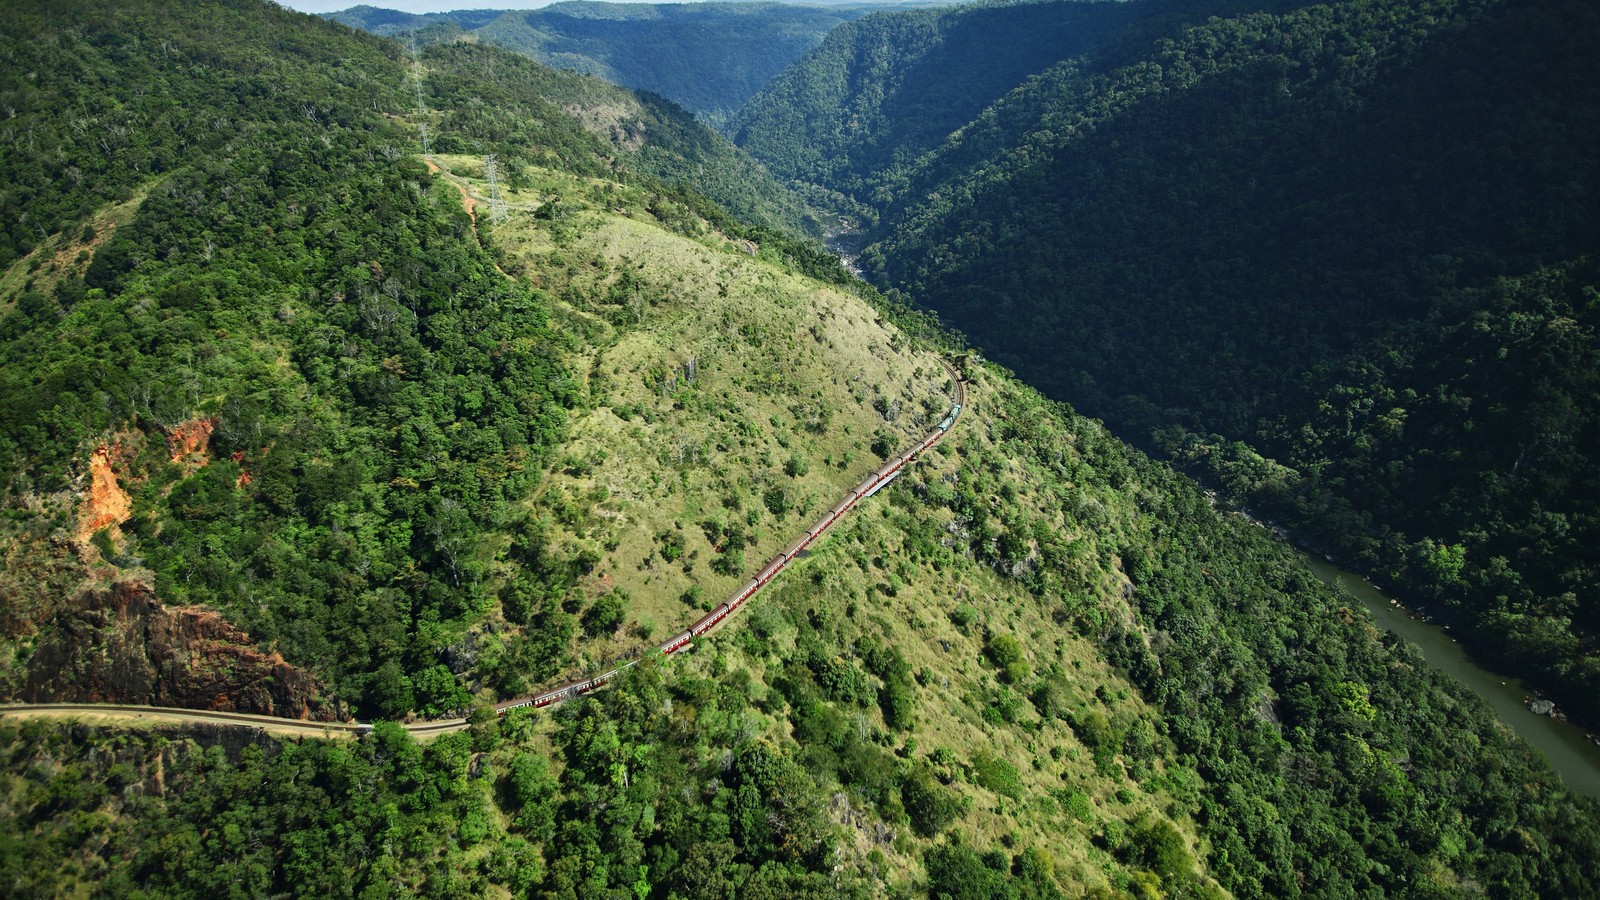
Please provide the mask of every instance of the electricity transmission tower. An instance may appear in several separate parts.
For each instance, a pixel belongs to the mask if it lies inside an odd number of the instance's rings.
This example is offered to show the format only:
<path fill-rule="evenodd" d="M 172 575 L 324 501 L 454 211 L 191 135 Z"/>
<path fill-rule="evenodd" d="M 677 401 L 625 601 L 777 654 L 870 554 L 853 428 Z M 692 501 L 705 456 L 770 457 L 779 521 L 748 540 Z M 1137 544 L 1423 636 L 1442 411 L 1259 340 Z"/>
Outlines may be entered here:
<path fill-rule="evenodd" d="M 492 153 L 484 157 L 485 173 L 490 185 L 490 199 L 491 219 L 495 222 L 501 222 L 506 218 L 505 203 L 500 191 L 497 176 L 496 158 Z"/>

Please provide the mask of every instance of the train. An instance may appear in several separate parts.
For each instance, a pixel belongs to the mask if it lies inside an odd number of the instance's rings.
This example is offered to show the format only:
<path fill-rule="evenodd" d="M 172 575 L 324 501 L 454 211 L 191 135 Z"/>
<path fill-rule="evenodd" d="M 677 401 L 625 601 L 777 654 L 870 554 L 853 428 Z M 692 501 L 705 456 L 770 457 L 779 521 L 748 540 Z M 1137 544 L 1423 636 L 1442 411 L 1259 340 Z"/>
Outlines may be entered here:
<path fill-rule="evenodd" d="M 956 401 L 948 414 L 923 441 L 904 453 L 891 459 L 848 492 L 840 502 L 818 518 L 809 529 L 781 552 L 724 602 L 708 612 L 688 628 L 658 645 L 656 649 L 669 656 L 689 646 L 694 639 L 704 635 L 736 611 L 819 538 L 860 500 L 897 475 L 901 469 L 944 437 L 960 416 L 965 395 L 964 385 L 950 368 L 956 388 Z M 496 705 L 496 712 L 502 716 L 511 710 L 528 707 L 541 708 L 580 697 L 606 684 L 637 663 L 636 659 L 594 676 L 566 684 L 540 694 Z"/>

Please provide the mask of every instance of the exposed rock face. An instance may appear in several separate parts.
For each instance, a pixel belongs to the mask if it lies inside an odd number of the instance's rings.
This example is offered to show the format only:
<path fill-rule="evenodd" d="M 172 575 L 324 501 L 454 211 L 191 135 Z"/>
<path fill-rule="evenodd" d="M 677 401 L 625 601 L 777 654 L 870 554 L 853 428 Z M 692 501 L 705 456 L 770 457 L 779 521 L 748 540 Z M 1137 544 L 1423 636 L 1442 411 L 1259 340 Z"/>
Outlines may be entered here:
<path fill-rule="evenodd" d="M 59 612 L 43 630 L 30 660 L 24 699 L 30 702 L 107 702 L 241 712 L 320 721 L 338 721 L 342 718 L 315 678 L 285 662 L 281 657 L 254 649 L 247 634 L 207 610 L 165 607 L 148 587 L 132 582 L 118 582 L 106 591 L 89 591 L 70 607 Z"/>
<path fill-rule="evenodd" d="M 112 448 L 103 445 L 92 454 L 90 462 L 90 483 L 83 512 L 83 519 L 80 531 L 85 537 L 106 526 L 119 525 L 129 517 L 131 509 L 131 498 L 119 484 L 112 460 L 113 455 Z"/>
<path fill-rule="evenodd" d="M 132 463 L 137 455 L 141 436 L 136 432 L 123 432 L 112 436 L 92 452 L 88 461 L 87 481 L 78 511 L 76 539 L 87 550 L 90 537 L 102 528 L 112 528 L 115 536 L 120 537 L 117 527 L 131 516 L 131 498 L 124 486 Z"/>

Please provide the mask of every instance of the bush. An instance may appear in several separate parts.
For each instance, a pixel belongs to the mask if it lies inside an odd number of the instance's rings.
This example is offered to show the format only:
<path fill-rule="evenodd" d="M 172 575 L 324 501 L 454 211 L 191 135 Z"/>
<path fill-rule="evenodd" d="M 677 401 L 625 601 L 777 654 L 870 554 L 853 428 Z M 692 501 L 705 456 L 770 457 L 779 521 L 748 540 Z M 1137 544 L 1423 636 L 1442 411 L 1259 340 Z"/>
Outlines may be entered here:
<path fill-rule="evenodd" d="M 591 636 L 598 636 L 615 632 L 623 623 L 625 616 L 625 602 L 621 591 L 614 591 L 597 599 L 582 616 L 582 623 L 585 633 Z"/>
<path fill-rule="evenodd" d="M 790 501 L 787 490 L 780 486 L 774 486 L 763 493 L 763 500 L 766 507 L 774 516 L 783 516 L 790 510 Z"/>
<path fill-rule="evenodd" d="M 1024 654 L 1020 643 L 1011 635 L 991 633 L 986 640 L 985 653 L 996 667 L 1003 670 L 1015 663 L 1022 662 Z"/>
<path fill-rule="evenodd" d="M 660 545 L 660 553 L 663 559 L 669 563 L 676 562 L 682 555 L 686 546 L 685 538 L 680 531 L 669 529 L 661 532 L 656 535 L 657 540 Z"/>
<path fill-rule="evenodd" d="M 902 782 L 900 789 L 902 803 L 909 817 L 913 830 L 921 837 L 932 838 L 941 833 L 965 811 L 962 798 L 953 790 L 937 783 L 924 771 L 919 771 Z"/>
<path fill-rule="evenodd" d="M 930 849 L 926 855 L 925 862 L 928 875 L 930 896 L 960 900 L 988 900 L 992 898 L 1002 898 L 1012 895 L 1005 868 L 992 865 L 972 850 L 961 846 L 946 845 Z"/>
<path fill-rule="evenodd" d="M 1020 799 L 1022 792 L 1019 772 L 1010 762 L 988 753 L 980 751 L 972 760 L 973 778 L 976 783 L 994 793 L 1014 799 Z"/>
<path fill-rule="evenodd" d="M 745 559 L 742 549 L 731 549 L 716 557 L 712 564 L 711 568 L 718 574 L 729 576 L 737 575 L 743 572 L 745 568 Z"/>
<path fill-rule="evenodd" d="M 1075 788 L 1069 788 L 1057 792 L 1056 797 L 1065 813 L 1076 820 L 1087 823 L 1093 820 L 1093 804 L 1091 799 L 1085 791 Z"/>
<path fill-rule="evenodd" d="M 1181 834 L 1169 820 L 1147 813 L 1135 826 L 1134 843 L 1143 862 L 1166 881 L 1182 880 L 1194 876 L 1195 861 L 1189 852 Z"/>

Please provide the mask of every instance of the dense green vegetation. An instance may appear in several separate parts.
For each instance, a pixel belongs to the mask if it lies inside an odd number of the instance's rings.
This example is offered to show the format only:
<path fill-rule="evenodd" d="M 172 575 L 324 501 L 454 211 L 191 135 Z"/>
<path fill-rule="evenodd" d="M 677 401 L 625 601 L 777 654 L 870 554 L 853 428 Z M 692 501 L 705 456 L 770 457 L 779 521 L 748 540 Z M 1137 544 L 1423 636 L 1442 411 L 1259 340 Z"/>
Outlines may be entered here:
<path fill-rule="evenodd" d="M 234 730 L 180 732 L 0 719 L 0 883 L 9 895 L 216 896 L 852 897 L 1582 896 L 1594 893 L 1600 817 L 1468 696 L 1376 632 L 1256 525 L 1215 512 L 1195 486 L 969 352 L 932 320 L 849 280 L 820 249 L 728 215 L 698 194 L 642 172 L 652 151 L 606 111 L 602 87 L 487 47 L 434 46 L 413 63 L 402 47 L 252 0 L 186 5 L 81 2 L 6 6 L 2 92 L 18 111 L 5 162 L 37 181 L 4 183 L 6 210 L 45 233 L 14 230 L 0 322 L 0 459 L 6 670 L 22 668 L 48 592 L 24 562 L 58 544 L 83 551 L 75 578 L 150 578 L 163 600 L 214 610 L 319 677 L 362 718 L 470 712 L 470 728 L 420 745 L 391 723 L 349 740 L 285 742 Z M 947 440 L 855 512 L 717 633 L 668 661 L 650 656 L 613 689 L 554 710 L 495 718 L 486 704 L 633 652 L 705 609 L 886 455 L 945 416 L 951 394 L 940 355 L 965 369 L 969 410 Z M 73 543 L 86 457 L 105 445 L 133 502 L 129 520 Z M 120 110 L 127 152 L 107 155 L 59 109 Z M 497 153 L 510 219 L 470 218 L 461 200 L 486 191 L 483 153 Z M 209 420 L 208 449 L 174 454 L 165 438 Z M 431 174 L 416 150 L 422 114 L 446 174 Z"/>
<path fill-rule="evenodd" d="M 736 115 L 729 133 L 780 177 L 821 185 L 869 205 L 879 184 L 911 168 L 916 160 L 1019 83 L 1057 61 L 1091 47 L 1108 30 L 1127 21 L 1136 4 L 1059 2 L 1055 3 L 971 4 L 956 8 L 877 14 L 832 30 L 820 46 L 773 80 Z"/>
<path fill-rule="evenodd" d="M 1595 832 L 1582 822 L 1590 803 L 1570 801 L 1547 807 L 1544 793 L 1523 794 L 1517 784 L 1544 764 L 1487 717 L 1476 697 L 1426 667 L 1414 650 L 1375 633 L 1361 615 L 1323 587 L 1266 531 L 1237 519 L 1219 520 L 1197 488 L 1125 447 L 1082 418 L 1062 418 L 1039 398 L 1025 394 L 1008 403 L 999 443 L 990 456 L 963 445 L 963 474 L 948 502 L 970 526 L 974 552 L 1015 573 L 1039 596 L 1060 602 L 1057 618 L 1102 641 L 1109 656 L 1163 713 L 1165 730 L 1157 736 L 1126 725 L 1108 729 L 1080 711 L 1072 725 L 1090 747 L 1131 766 L 1144 749 L 1168 741 L 1203 780 L 1197 816 L 1213 847 L 1208 867 L 1228 889 L 1245 896 L 1337 896 L 1371 892 L 1450 896 L 1484 890 L 1541 894 L 1591 891 Z M 1095 532 L 1100 552 L 1114 551 L 1126 576 L 1131 616 L 1079 589 L 1086 545 L 1049 521 L 991 504 L 990 497 L 1026 492 L 1055 498 Z M 1135 501 L 1134 508 L 1091 501 L 1083 485 L 1104 485 Z M 1542 842 L 1538 851 L 1496 821 L 1511 810 Z M 993 641 L 988 656 L 1003 667 L 1015 653 Z M 1147 846 L 1139 851 L 1156 872 L 1161 851 Z M 1034 702 L 1048 701 L 1048 680 L 1033 691 Z M 1022 463 L 1018 476 L 993 474 Z M 1130 844 L 1159 840 L 1129 833 Z"/>
<path fill-rule="evenodd" d="M 118 895 L 372 897 L 398 894 L 437 897 L 482 896 L 493 889 L 546 898 L 639 897 L 865 897 L 865 885 L 851 873 L 832 874 L 827 866 L 838 828 L 826 816 L 826 798 L 787 752 L 746 732 L 748 702 L 732 685 L 704 679 L 677 679 L 668 690 L 652 670 L 603 702 L 568 708 L 545 734 L 535 735 L 527 712 L 419 745 L 396 725 L 382 724 L 358 742 L 279 743 L 210 734 L 198 744 L 177 734 L 0 723 L 0 769 L 9 790 L 1 812 L 0 877 L 12 897 L 47 896 L 73 886 Z M 22 773 L 48 770 L 48 777 L 23 780 Z"/>
<path fill-rule="evenodd" d="M 12 90 L 36 130 L 61 121 L 55 109 L 112 106 L 123 91 L 138 105 L 117 112 L 154 129 L 129 129 L 129 149 L 103 158 L 90 130 L 54 129 L 48 146 L 9 148 L 11 171 L 76 166 L 88 174 L 33 186 L 45 203 L 13 181 L 7 204 L 45 222 L 51 208 L 80 209 L 112 199 L 143 169 L 145 197 L 134 219 L 103 242 L 82 278 L 59 281 L 50 296 L 25 291 L 5 322 L 0 468 L 11 497 L 53 493 L 65 487 L 93 441 L 129 430 L 137 489 L 127 537 L 166 600 L 210 605 L 334 683 L 337 694 L 360 710 L 392 714 L 458 706 L 450 673 L 415 692 L 410 679 L 434 672 L 442 645 L 485 612 L 484 559 L 477 536 L 504 527 L 506 501 L 522 493 L 572 403 L 539 299 L 496 275 L 451 191 L 437 187 L 409 150 L 408 130 L 385 123 L 371 105 L 403 102 L 403 70 L 386 46 L 256 4 L 199 10 L 194 26 L 212 20 L 226 29 L 158 28 L 149 11 L 119 4 L 93 11 L 93 25 L 45 44 L 24 38 L 39 29 L 12 6 L 6 38 L 12 73 L 32 73 L 30 91 Z M 169 463 L 161 434 L 199 417 L 214 419 L 213 463 L 197 470 Z M 592 139 L 572 121 L 548 129 L 547 151 L 600 166 Z M 351 59 L 350 67 L 291 65 L 299 53 L 310 59 Z M 196 134 L 183 151 L 183 123 Z M 105 72 L 108 94 L 89 73 Z M 350 86 L 328 77 L 349 72 Z"/>
<path fill-rule="evenodd" d="M 784 588 L 745 626 L 664 669 L 650 662 L 622 687 L 550 714 L 520 714 L 418 747 L 388 725 L 355 744 L 262 745 L 228 753 L 142 735 L 49 725 L 6 726 L 3 877 L 23 893 L 74 881 L 201 895 L 222 882 L 348 896 L 371 889 L 440 895 L 500 888 L 543 896 L 846 896 L 908 890 L 889 861 L 906 843 L 853 852 L 852 833 L 876 834 L 874 822 L 903 823 L 925 848 L 919 885 L 932 896 L 1054 897 L 1078 892 L 1059 859 L 1089 850 L 1133 896 L 1216 896 L 1202 870 L 1239 896 L 1584 896 L 1596 890 L 1591 863 L 1600 847 L 1593 802 L 1574 799 L 1461 688 L 1430 672 L 1411 649 L 1380 637 L 1261 528 L 1216 514 L 1196 488 L 1079 418 L 990 372 L 976 372 L 974 388 L 997 413 L 992 436 L 972 428 L 949 455 L 889 494 L 888 508 L 829 541 L 806 583 Z M 910 671 L 933 640 L 882 642 L 871 635 L 886 624 L 835 605 L 856 599 L 839 577 L 891 552 L 910 589 L 930 567 L 959 585 L 1013 585 L 1016 605 L 983 611 L 950 601 L 949 625 L 909 617 L 910 628 L 955 644 L 993 674 L 977 724 L 988 739 L 963 754 L 948 746 L 967 727 L 941 718 L 953 695 L 934 670 Z M 1100 646 L 1156 704 L 1154 716 L 1105 702 L 1124 689 L 1052 660 L 1047 630 L 1014 619 L 1031 604 L 1054 617 L 1057 645 Z M 991 803 L 1011 828 L 1039 814 L 1060 822 L 1039 845 L 1012 833 L 995 847 L 968 837 Z M 1086 765 L 1039 805 L 1030 768 Z M 1209 849 L 1199 857 L 1169 816 L 1194 816 Z M 1137 790 L 1154 790 L 1165 808 L 1115 812 Z M 924 716 L 943 724 L 920 741 L 896 737 Z M 1037 755 L 1012 756 L 1013 734 L 1037 743 Z M 879 605 L 899 602 L 881 586 L 866 593 Z M 162 758 L 161 791 L 153 790 L 155 757 Z M 1087 527 L 1062 529 L 1065 514 Z"/>
<path fill-rule="evenodd" d="M 869 5 L 806 6 L 772 2 L 664 4 L 578 2 L 555 3 L 536 10 L 471 10 L 414 16 L 371 7 L 356 7 L 327 15 L 343 23 L 379 34 L 398 36 L 416 30 L 425 41 L 469 39 L 514 50 L 549 66 L 576 71 L 666 97 L 719 127 L 767 82 L 816 45 L 833 27 L 866 14 Z"/>
<path fill-rule="evenodd" d="M 1350 2 L 1302 3 L 1131 4 L 1053 59 L 1033 59 L 1002 88 L 970 93 L 963 65 L 925 65 L 923 31 L 983 32 L 975 10 L 868 19 L 843 28 L 742 112 L 740 140 L 779 173 L 848 194 L 876 224 L 861 260 L 871 276 L 930 305 L 1032 381 L 1234 490 L 1232 495 L 1467 626 L 1482 653 L 1536 680 L 1571 712 L 1600 721 L 1599 486 L 1593 478 L 1596 214 L 1600 94 L 1581 62 L 1600 25 L 1592 4 L 1473 0 Z M 953 99 L 936 132 L 908 133 L 908 122 L 929 118 L 899 84 Z M 1069 3 L 1023 7 L 1033 19 L 1069 23 L 1091 14 Z M 842 104 L 860 130 L 840 129 Z"/>
<path fill-rule="evenodd" d="M 742 221 L 796 234 L 817 231 L 812 216 L 793 194 L 778 185 L 762 166 L 672 102 L 645 92 L 635 93 L 595 78 L 559 71 L 507 52 L 465 44 L 442 44 L 422 52 L 430 109 L 437 109 L 435 126 L 440 131 L 431 147 L 438 152 L 480 153 L 489 146 L 504 148 L 509 173 L 524 161 L 628 182 L 641 176 L 673 186 L 678 192 L 704 196 Z M 590 134 L 594 148 L 587 156 L 558 151 L 574 121 Z M 614 154 L 618 160 L 597 168 L 594 162 Z"/>
<path fill-rule="evenodd" d="M 452 187 L 439 183 L 414 156 L 417 130 L 389 116 L 413 110 L 410 64 L 398 46 L 256 3 L 198 5 L 184 18 L 157 16 L 139 5 L 84 3 L 65 8 L 13 4 L 6 10 L 4 97 L 17 113 L 4 154 L 9 298 L 0 353 L 0 476 L 14 512 L 6 528 L 47 548 L 71 512 L 69 488 L 97 443 L 122 444 L 135 514 L 104 558 L 150 573 L 165 600 L 211 606 L 330 683 L 336 695 L 362 714 L 440 713 L 464 705 L 455 645 L 495 605 L 495 559 L 516 526 L 511 503 L 527 493 L 578 394 L 546 322 L 548 301 L 496 273 Z M 652 136 L 624 150 L 570 115 L 628 93 L 490 49 L 440 47 L 422 61 L 436 149 L 501 146 L 510 172 L 522 160 L 660 187 L 646 172 L 687 174 L 709 163 L 722 177 L 705 181 L 773 209 L 769 195 L 682 112 L 645 117 Z M 170 461 L 163 436 L 201 420 L 212 424 L 209 466 Z M 22 584 L 6 628 L 26 636 L 60 600 Z M 125 201 L 137 206 L 127 223 L 100 235 L 86 221 L 95 210 Z M 79 16 L 78 28 L 52 30 L 60 16 Z"/>

